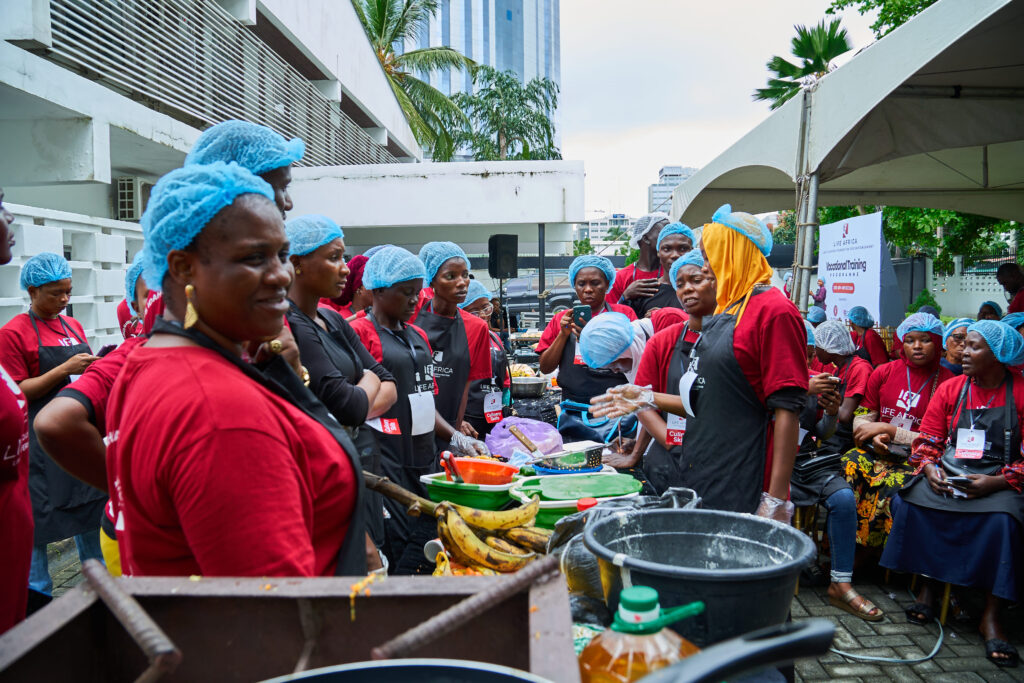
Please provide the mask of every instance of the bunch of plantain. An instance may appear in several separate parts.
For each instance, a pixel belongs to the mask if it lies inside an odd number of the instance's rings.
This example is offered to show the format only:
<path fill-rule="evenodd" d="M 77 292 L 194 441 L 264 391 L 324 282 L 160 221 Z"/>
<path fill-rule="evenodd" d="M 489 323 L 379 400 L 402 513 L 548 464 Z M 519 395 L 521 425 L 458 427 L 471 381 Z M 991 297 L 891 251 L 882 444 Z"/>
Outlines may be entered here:
<path fill-rule="evenodd" d="M 436 510 L 439 537 L 454 564 L 488 573 L 488 571 L 509 573 L 517 571 L 546 552 L 547 543 L 551 535 L 550 531 L 532 526 L 539 509 L 539 500 L 535 497 L 530 504 L 506 511 L 485 511 L 445 502 L 439 503 Z"/>

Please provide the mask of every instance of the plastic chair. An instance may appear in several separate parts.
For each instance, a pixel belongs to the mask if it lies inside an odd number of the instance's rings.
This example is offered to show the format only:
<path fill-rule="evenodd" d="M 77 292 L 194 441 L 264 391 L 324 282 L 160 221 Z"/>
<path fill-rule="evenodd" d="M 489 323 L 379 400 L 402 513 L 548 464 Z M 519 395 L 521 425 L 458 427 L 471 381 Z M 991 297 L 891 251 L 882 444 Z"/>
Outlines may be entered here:
<path fill-rule="evenodd" d="M 947 620 L 949 609 L 951 602 L 951 583 L 943 583 L 943 595 L 941 601 L 939 620 L 942 625 L 945 625 Z M 917 580 L 919 575 L 915 574 L 912 577 L 910 586 L 911 592 L 915 592 Z"/>

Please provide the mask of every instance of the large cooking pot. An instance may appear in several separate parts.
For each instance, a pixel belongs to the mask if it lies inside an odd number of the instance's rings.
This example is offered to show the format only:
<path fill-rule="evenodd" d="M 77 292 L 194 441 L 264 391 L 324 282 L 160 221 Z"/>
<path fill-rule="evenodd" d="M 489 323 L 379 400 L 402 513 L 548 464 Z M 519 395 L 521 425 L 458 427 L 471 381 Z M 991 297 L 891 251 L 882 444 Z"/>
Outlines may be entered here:
<path fill-rule="evenodd" d="M 610 609 L 616 610 L 619 594 L 624 585 L 645 585 L 657 589 L 663 608 L 703 601 L 707 608 L 702 615 L 675 623 L 671 628 L 701 647 L 786 621 L 800 570 L 813 561 L 817 549 L 808 537 L 791 526 L 749 514 L 699 509 L 639 509 L 622 511 L 593 520 L 584 530 L 584 545 L 597 557 L 605 599 Z"/>
<path fill-rule="evenodd" d="M 511 394 L 513 398 L 538 398 L 543 396 L 548 380 L 542 377 L 511 377 Z"/>
<path fill-rule="evenodd" d="M 827 652 L 832 643 L 835 626 L 827 620 L 818 619 L 795 623 L 782 624 L 721 643 L 673 665 L 655 672 L 641 680 L 645 683 L 714 683 L 739 673 L 791 662 L 798 658 L 818 656 Z M 406 683 L 411 680 L 420 683 L 552 683 L 546 679 L 516 669 L 471 661 L 438 659 L 399 659 L 355 663 L 317 669 L 272 679 L 263 683 L 283 683 L 297 681 L 308 683 Z"/>

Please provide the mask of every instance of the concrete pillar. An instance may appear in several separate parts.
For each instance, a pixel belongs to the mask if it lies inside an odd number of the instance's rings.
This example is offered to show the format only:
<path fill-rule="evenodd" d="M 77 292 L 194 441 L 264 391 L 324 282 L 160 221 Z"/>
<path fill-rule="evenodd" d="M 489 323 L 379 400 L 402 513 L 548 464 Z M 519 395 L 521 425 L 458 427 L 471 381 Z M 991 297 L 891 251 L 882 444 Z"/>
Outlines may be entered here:
<path fill-rule="evenodd" d="M 3 0 L 0 4 L 0 40 L 5 40 L 25 49 L 38 49 L 52 47 L 52 41 L 49 0 Z"/>
<path fill-rule="evenodd" d="M 244 25 L 253 26 L 256 24 L 256 0 L 214 0 L 220 6 L 235 19 Z"/>
<path fill-rule="evenodd" d="M 328 79 L 324 80 L 313 80 L 311 82 L 320 92 L 324 97 L 333 102 L 340 103 L 343 97 L 340 81 L 336 79 Z"/>
<path fill-rule="evenodd" d="M 76 119 L 7 120 L 0 127 L 0 147 L 6 151 L 0 158 L 0 178 L 4 178 L 6 186 L 85 182 L 111 183 L 110 140 L 109 124 L 82 118 Z"/>

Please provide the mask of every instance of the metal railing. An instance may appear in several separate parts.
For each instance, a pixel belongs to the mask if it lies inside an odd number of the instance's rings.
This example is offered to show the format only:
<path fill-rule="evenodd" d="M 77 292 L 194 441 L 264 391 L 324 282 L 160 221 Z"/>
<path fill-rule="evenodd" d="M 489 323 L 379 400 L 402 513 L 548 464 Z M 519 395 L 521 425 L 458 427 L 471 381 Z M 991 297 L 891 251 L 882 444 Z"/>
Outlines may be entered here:
<path fill-rule="evenodd" d="M 244 119 L 267 125 L 287 137 L 301 137 L 307 145 L 302 165 L 324 165 L 394 163 L 398 159 L 374 140 L 293 67 L 211 0 L 50 0 L 53 46 L 46 56 L 152 108 L 199 127 L 230 119 Z"/>

